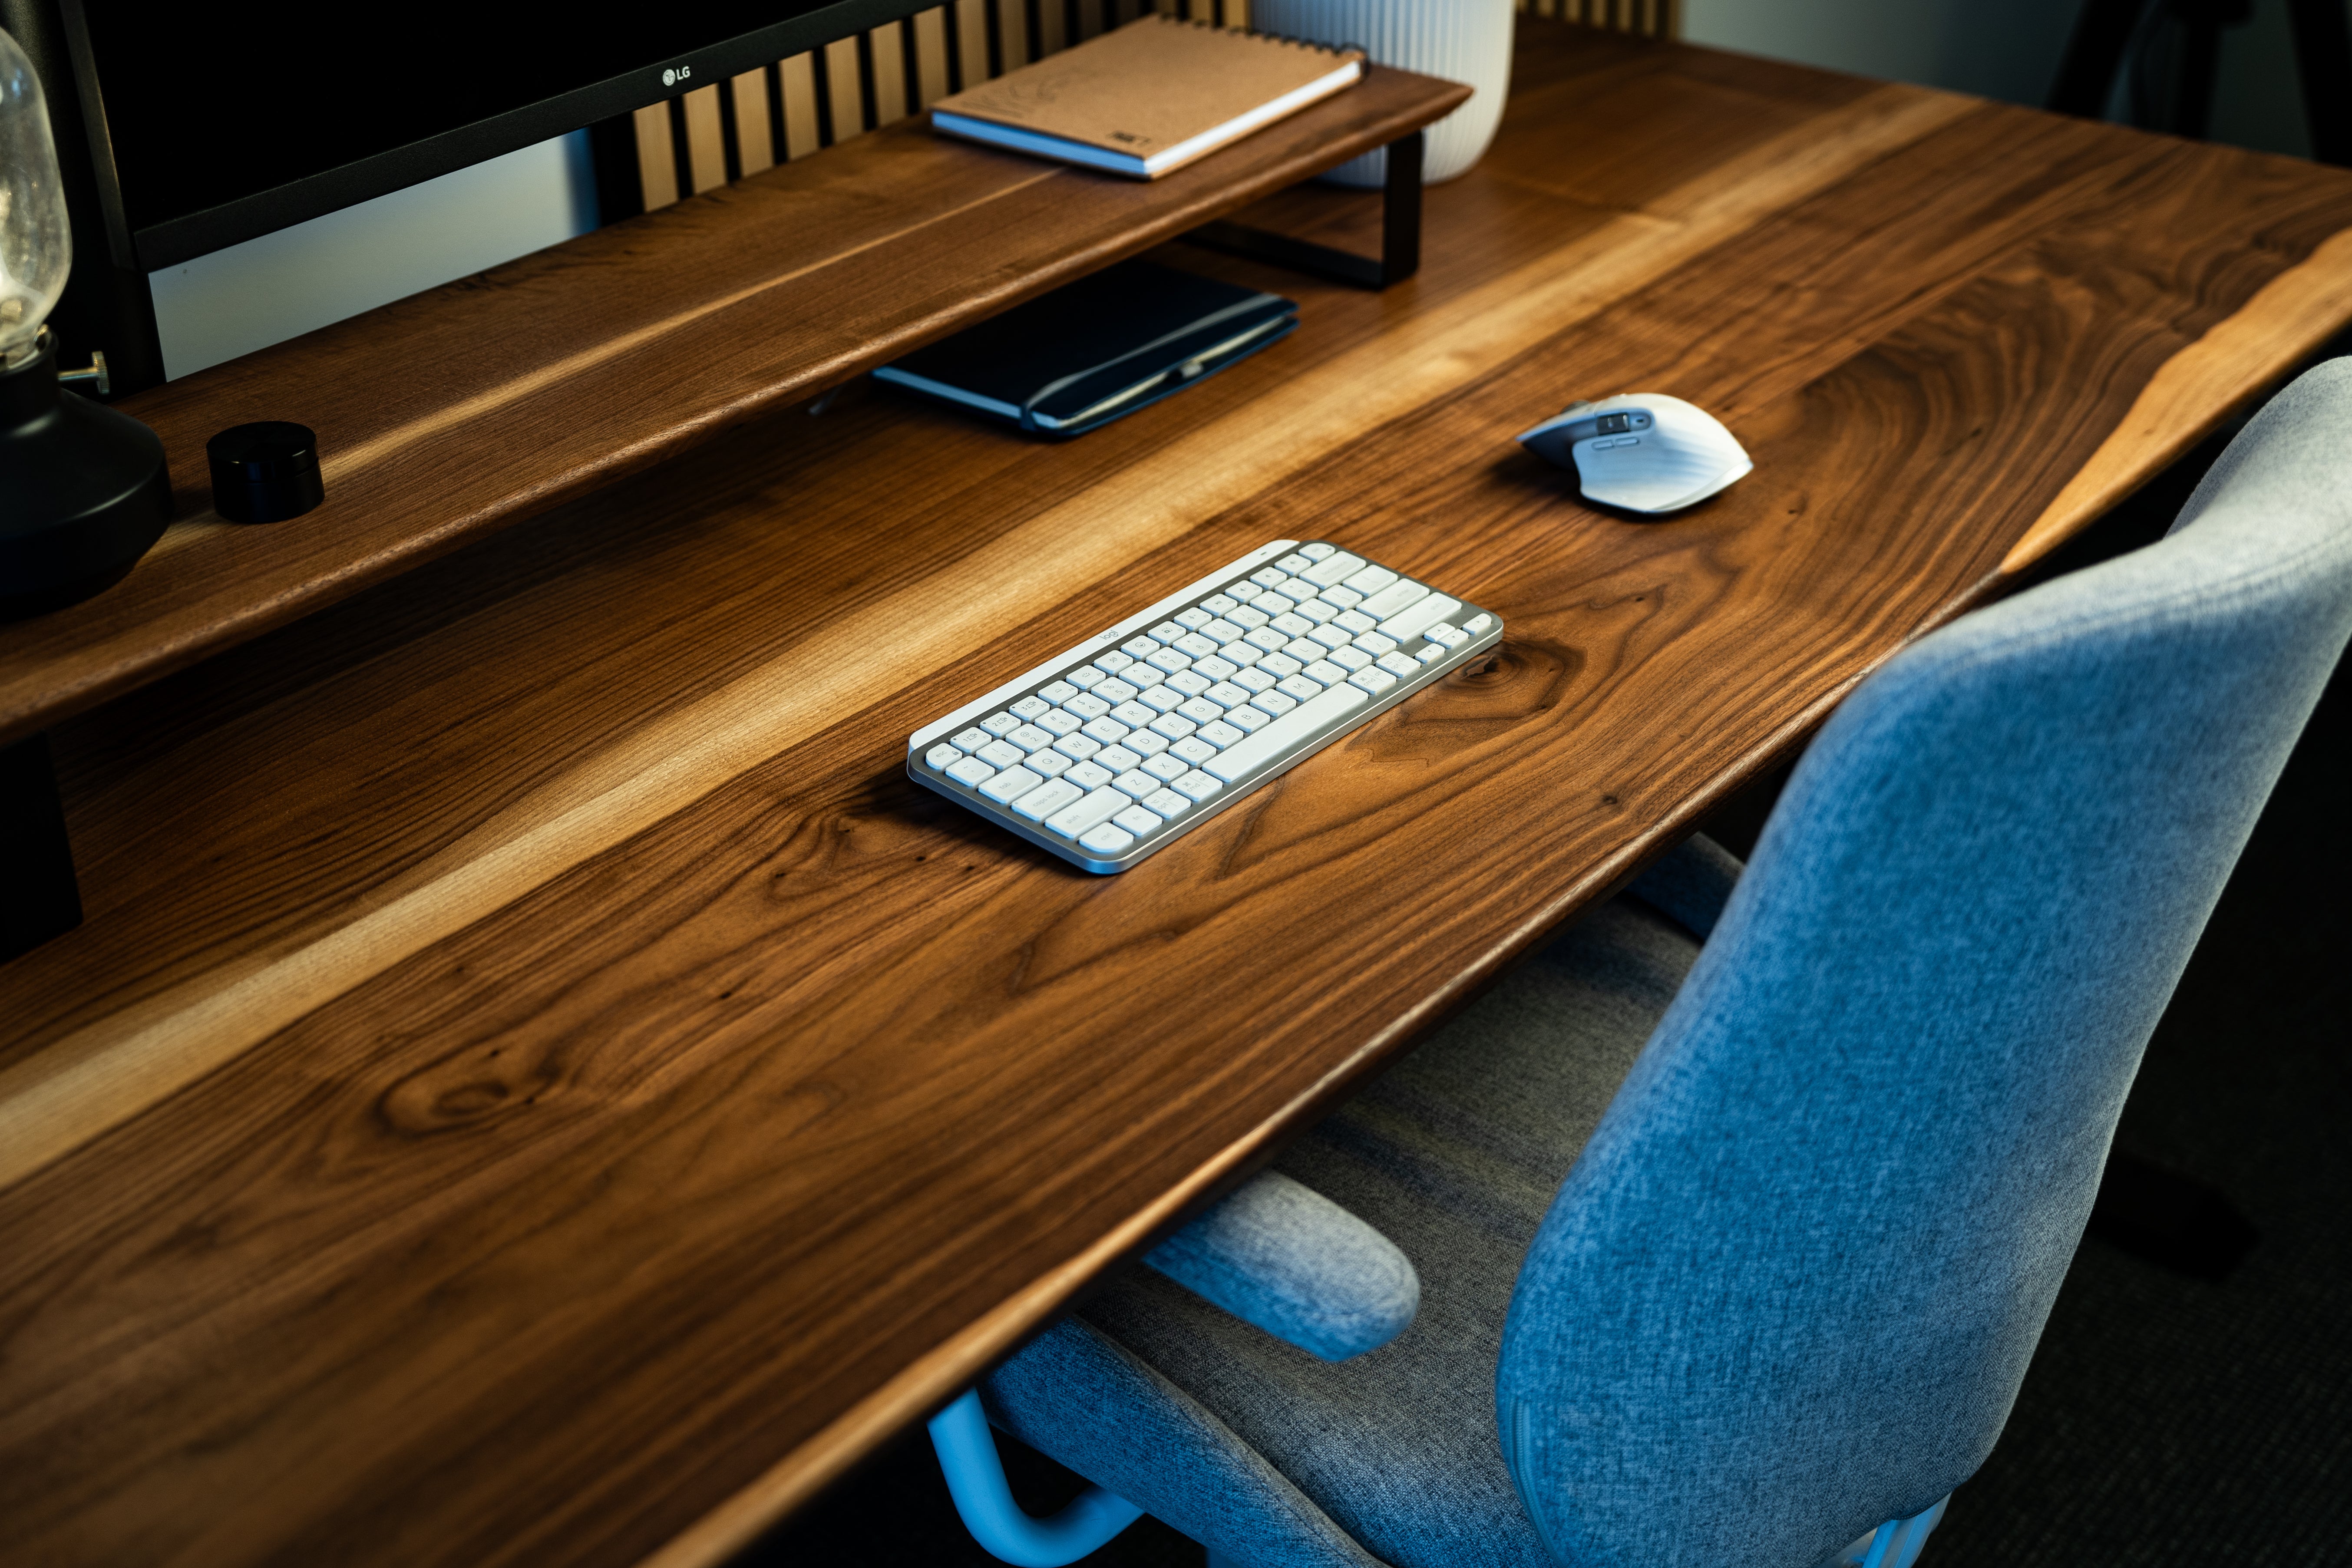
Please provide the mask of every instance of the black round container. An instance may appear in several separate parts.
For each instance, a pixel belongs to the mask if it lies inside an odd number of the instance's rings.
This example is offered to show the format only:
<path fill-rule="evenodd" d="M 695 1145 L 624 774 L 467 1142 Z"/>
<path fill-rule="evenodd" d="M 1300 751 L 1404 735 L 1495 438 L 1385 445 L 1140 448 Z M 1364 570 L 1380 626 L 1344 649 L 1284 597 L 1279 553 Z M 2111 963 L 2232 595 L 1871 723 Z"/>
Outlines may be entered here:
<path fill-rule="evenodd" d="M 212 437 L 206 447 L 215 511 L 222 517 L 237 522 L 268 523 L 297 517 L 322 504 L 324 494 L 314 433 L 307 426 L 290 422 L 261 421 L 236 426 Z"/>

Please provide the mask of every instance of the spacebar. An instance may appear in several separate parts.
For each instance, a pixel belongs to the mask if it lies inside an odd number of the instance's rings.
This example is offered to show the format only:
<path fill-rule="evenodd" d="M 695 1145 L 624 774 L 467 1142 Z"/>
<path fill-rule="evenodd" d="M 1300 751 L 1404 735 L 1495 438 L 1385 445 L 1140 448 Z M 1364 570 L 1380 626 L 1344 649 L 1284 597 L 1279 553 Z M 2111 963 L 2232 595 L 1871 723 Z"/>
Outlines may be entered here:
<path fill-rule="evenodd" d="M 1229 784 L 1270 760 L 1296 748 L 1336 720 L 1369 701 L 1369 695 L 1357 686 L 1344 684 L 1333 686 L 1230 747 L 1202 765 L 1204 771 Z"/>

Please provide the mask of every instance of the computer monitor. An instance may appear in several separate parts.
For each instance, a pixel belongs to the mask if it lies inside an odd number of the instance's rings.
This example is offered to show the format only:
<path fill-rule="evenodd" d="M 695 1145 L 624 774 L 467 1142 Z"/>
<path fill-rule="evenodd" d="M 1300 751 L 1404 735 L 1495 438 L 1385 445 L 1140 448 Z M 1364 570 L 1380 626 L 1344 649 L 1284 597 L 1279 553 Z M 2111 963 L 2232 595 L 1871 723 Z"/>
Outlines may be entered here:
<path fill-rule="evenodd" d="M 0 20 L 32 56 L 50 101 L 76 235 L 75 280 L 55 320 L 70 354 L 106 350 L 119 385 L 136 387 L 162 380 L 146 274 L 587 126 L 928 8 L 940 0 L 675 0 L 620 15 L 490 0 L 352 12 L 280 0 L 171 6 L 137 0 L 0 0 Z"/>

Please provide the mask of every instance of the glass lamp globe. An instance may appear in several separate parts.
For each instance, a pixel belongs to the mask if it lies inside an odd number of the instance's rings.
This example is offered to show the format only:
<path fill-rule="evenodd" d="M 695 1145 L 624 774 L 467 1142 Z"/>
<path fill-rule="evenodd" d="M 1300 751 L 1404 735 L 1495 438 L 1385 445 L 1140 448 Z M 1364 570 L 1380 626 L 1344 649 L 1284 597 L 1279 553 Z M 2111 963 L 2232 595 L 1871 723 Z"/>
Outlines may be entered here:
<path fill-rule="evenodd" d="M 31 355 L 41 328 L 63 290 L 71 263 L 71 239 L 50 126 L 39 82 L 27 58 L 13 39 L 0 32 L 0 364 L 14 366 Z"/>
<path fill-rule="evenodd" d="M 59 387 L 55 339 L 44 325 L 65 289 L 71 263 L 71 235 L 41 82 L 19 45 L 0 30 L 0 621 L 46 613 L 95 594 L 121 579 L 160 536 L 170 518 L 171 500 L 162 443 L 150 428 L 124 414 Z"/>

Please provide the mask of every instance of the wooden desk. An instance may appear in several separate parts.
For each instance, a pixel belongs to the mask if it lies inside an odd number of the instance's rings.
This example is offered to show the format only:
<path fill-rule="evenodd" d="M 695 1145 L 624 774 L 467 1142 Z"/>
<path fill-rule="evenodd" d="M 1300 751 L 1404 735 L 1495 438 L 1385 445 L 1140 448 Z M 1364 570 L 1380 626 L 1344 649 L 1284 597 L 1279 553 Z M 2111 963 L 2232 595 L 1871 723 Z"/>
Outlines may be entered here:
<path fill-rule="evenodd" d="M 2083 523 L 2352 317 L 2352 174 L 1758 61 L 1530 23 L 1504 136 L 1473 175 L 1431 193 L 1425 272 L 1384 296 L 1318 288 L 1198 254 L 1179 262 L 1293 290 L 1306 306 L 1295 338 L 1181 397 L 1068 446 L 1036 446 L 884 397 L 771 418 L 74 721 L 57 733 L 90 919 L 0 973 L 0 1558 L 9 1563 L 709 1563 L 1047 1321 L 1088 1280 L 1242 1171 L 1792 744 L 1867 670 Z M 1422 695 L 1135 872 L 1088 879 L 912 787 L 899 763 L 913 727 L 1251 545 L 1277 535 L 1332 537 L 1499 607 L 1513 633 L 1491 668 Z M 1691 517 L 1648 526 L 1594 514 L 1507 437 L 1579 393 L 1669 390 L 1719 411 L 1758 458 L 1755 475 Z M 1279 205 L 1328 237 L 1373 220 L 1368 198 L 1302 192 Z"/>

